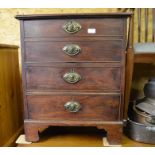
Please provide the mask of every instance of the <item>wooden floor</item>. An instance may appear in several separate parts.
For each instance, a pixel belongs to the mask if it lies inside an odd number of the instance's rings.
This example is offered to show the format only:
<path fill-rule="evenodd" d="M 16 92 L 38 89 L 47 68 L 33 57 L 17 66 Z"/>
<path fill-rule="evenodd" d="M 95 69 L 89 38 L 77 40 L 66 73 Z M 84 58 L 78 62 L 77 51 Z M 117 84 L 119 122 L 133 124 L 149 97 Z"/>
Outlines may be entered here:
<path fill-rule="evenodd" d="M 41 133 L 40 137 L 40 141 L 36 143 L 28 144 L 18 144 L 18 147 L 99 147 L 103 146 L 102 137 L 104 136 L 103 133 L 95 128 L 91 128 L 71 127 L 67 128 L 63 127 L 53 127 L 55 128 L 50 128 Z M 142 147 L 140 146 L 146 147 L 151 146 L 149 147 L 154 147 L 155 145 L 153 145 L 141 143 L 136 142 L 130 139 L 125 136 L 123 136 L 122 142 L 122 146 L 127 147 Z"/>

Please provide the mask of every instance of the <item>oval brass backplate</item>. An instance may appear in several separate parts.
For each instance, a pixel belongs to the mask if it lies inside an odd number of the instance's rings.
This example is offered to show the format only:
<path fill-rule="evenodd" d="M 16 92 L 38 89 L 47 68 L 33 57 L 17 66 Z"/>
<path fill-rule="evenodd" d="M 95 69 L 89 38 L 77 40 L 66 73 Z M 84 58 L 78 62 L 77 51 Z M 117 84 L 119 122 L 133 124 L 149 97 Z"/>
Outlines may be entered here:
<path fill-rule="evenodd" d="M 78 112 L 81 108 L 81 106 L 79 102 L 75 101 L 70 101 L 68 102 L 64 105 L 65 109 L 69 111 L 70 112 Z"/>
<path fill-rule="evenodd" d="M 67 72 L 69 73 L 65 73 L 63 76 L 63 79 L 68 83 L 74 84 L 75 83 L 79 82 L 81 79 L 81 77 L 78 73 L 74 72 Z"/>
<path fill-rule="evenodd" d="M 81 51 L 81 49 L 78 45 L 74 44 L 70 44 L 65 46 L 64 46 L 62 50 L 67 54 L 67 55 L 72 56 L 78 55 Z"/>
<path fill-rule="evenodd" d="M 63 25 L 63 29 L 68 33 L 75 33 L 81 30 L 82 27 L 81 26 L 78 22 L 72 20 L 70 21 L 69 21 Z"/>

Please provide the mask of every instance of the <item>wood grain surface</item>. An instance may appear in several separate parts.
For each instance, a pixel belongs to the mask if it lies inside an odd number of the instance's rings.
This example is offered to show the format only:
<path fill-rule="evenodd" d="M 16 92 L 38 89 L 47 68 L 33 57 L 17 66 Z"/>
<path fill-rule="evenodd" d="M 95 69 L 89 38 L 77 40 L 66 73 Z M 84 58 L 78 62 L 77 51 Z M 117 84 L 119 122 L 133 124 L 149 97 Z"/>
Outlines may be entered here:
<path fill-rule="evenodd" d="M 26 140 L 35 142 L 40 140 L 38 132 L 41 132 L 49 126 L 95 126 L 99 129 L 108 131 L 108 139 L 111 144 L 121 144 L 124 97 L 125 58 L 127 19 L 132 13 L 119 14 L 90 15 L 64 15 L 42 16 L 38 15 L 38 19 L 35 15 L 29 16 L 17 16 L 17 19 L 21 19 L 21 32 L 22 54 L 22 67 L 25 114 L 25 128 Z M 74 115 L 65 112 L 64 110 L 63 104 L 72 98 L 73 94 L 67 94 L 67 92 L 80 93 L 79 97 L 76 93 L 74 97 L 79 100 L 83 107 L 80 112 Z M 66 56 L 62 50 L 64 46 L 71 43 L 78 44 L 82 49 L 81 53 L 80 53 L 73 58 Z M 77 33 L 67 33 L 64 29 L 64 24 L 68 23 L 70 20 L 78 22 L 82 27 Z M 71 84 L 66 82 L 63 78 L 65 74 L 72 72 L 77 73 L 82 77 L 77 83 Z M 59 95 L 52 96 L 48 94 L 55 92 L 62 92 L 61 98 Z M 108 96 L 100 95 L 100 93 L 108 93 L 113 96 Z M 85 93 L 96 93 L 95 97 Z M 114 97 L 112 93 L 118 93 L 119 97 Z M 89 33 L 89 29 L 94 30 L 95 33 Z M 40 95 L 32 96 L 36 93 L 40 93 Z"/>
<path fill-rule="evenodd" d="M 13 143 L 22 130 L 21 128 L 23 125 L 23 112 L 21 86 L 21 82 L 19 69 L 18 54 L 18 48 L 17 46 L 5 45 L 1 45 L 0 48 L 0 72 L 1 70 L 0 77 L 0 146 L 12 146 Z"/>
<path fill-rule="evenodd" d="M 51 20 L 29 20 L 24 23 L 25 35 L 25 37 L 58 37 L 62 38 L 60 37 L 81 36 L 101 36 L 105 35 L 106 36 L 123 35 L 124 33 L 123 28 L 124 24 L 124 20 L 120 18 L 114 19 L 116 18 L 111 18 L 89 19 L 85 20 L 81 19 L 75 19 L 73 18 L 74 21 L 78 22 L 81 26 L 82 27 L 80 31 L 74 34 L 70 34 L 65 32 L 63 28 L 62 28 L 64 24 L 65 24 L 69 21 L 67 20 L 62 20 L 64 19 L 59 20 L 55 19 Z M 89 29 L 87 28 L 94 28 L 96 29 L 96 33 L 94 34 L 89 34 L 87 30 Z"/>
<path fill-rule="evenodd" d="M 37 119 L 46 120 L 73 120 L 77 121 L 78 120 L 82 122 L 84 120 L 88 120 L 86 121 L 93 120 L 99 120 L 112 121 L 119 120 L 119 104 L 120 96 L 118 95 L 77 95 L 72 95 L 68 94 L 68 95 L 50 95 L 43 96 L 33 95 L 27 96 L 27 100 L 29 108 L 29 119 L 39 120 Z M 64 104 L 70 101 L 75 101 L 80 103 L 81 107 L 81 109 L 77 112 L 71 112 L 65 109 Z"/>
<path fill-rule="evenodd" d="M 73 64 L 67 65 L 69 64 L 64 64 L 64 66 L 60 67 L 54 67 L 49 66 L 45 67 L 30 67 L 26 68 L 26 76 L 27 90 L 30 91 L 38 91 L 45 90 L 43 91 L 62 90 L 83 91 L 87 91 L 91 90 L 96 91 L 96 90 L 109 91 L 120 91 L 121 75 L 121 71 L 120 67 L 103 67 L 101 63 L 100 67 L 96 67 L 92 64 L 93 66 L 89 65 L 88 67 L 78 67 L 78 64 Z M 66 73 L 71 73 L 73 69 L 75 73 L 77 73 L 81 76 L 81 80 L 76 83 L 72 84 L 69 83 L 64 80 L 63 77 Z"/>
<path fill-rule="evenodd" d="M 37 41 L 34 42 L 30 41 L 26 41 L 25 44 L 25 62 L 42 62 L 40 63 L 49 62 L 59 62 L 63 61 L 68 62 L 79 62 L 84 61 L 82 62 L 93 61 L 100 61 L 104 62 L 111 61 L 120 61 L 122 58 L 123 54 L 125 54 L 123 50 L 123 40 L 121 39 L 103 39 L 103 40 L 96 38 L 90 40 L 89 37 L 85 42 L 82 38 L 77 40 L 78 39 L 72 38 L 67 40 L 69 41 L 62 41 L 65 39 L 57 39 L 57 41 L 41 41 L 43 42 Z M 72 44 L 77 45 L 82 49 L 78 55 L 73 56 L 69 56 L 63 51 L 63 47 L 67 46 Z"/>

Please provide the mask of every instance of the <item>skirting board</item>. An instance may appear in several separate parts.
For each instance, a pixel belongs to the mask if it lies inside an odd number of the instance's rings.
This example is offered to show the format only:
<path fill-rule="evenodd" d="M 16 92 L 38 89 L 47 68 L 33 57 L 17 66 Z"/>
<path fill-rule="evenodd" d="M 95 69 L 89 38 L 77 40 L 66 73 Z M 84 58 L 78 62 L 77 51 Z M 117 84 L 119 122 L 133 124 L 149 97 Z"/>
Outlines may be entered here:
<path fill-rule="evenodd" d="M 23 126 L 21 126 L 13 136 L 1 147 L 11 147 L 15 146 L 15 142 L 18 137 L 19 137 L 19 135 L 23 133 Z"/>

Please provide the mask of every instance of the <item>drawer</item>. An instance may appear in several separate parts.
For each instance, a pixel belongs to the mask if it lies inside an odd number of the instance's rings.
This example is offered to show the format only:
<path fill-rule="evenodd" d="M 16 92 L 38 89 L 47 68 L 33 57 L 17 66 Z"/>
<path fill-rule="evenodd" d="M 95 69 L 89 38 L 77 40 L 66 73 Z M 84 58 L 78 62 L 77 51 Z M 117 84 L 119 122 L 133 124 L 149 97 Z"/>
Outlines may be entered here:
<path fill-rule="evenodd" d="M 92 120 L 113 121 L 118 120 L 119 116 L 120 99 L 120 95 L 67 95 L 58 95 L 54 94 L 56 95 L 31 95 L 27 96 L 27 101 L 29 114 L 29 119 L 42 120 L 46 119 L 47 120 L 78 120 L 80 121 L 85 120 L 87 121 Z"/>
<path fill-rule="evenodd" d="M 59 19 L 47 20 L 28 20 L 24 21 L 24 36 L 27 37 L 61 37 L 80 36 L 113 36 L 124 35 L 124 20 L 120 18 L 103 18 L 101 19 L 74 19 L 70 20 L 64 19 L 57 20 Z M 64 29 L 64 24 L 65 26 L 66 24 L 67 30 L 71 30 L 71 32 L 76 32 L 74 33 L 66 32 Z M 80 28 L 79 26 L 80 24 Z"/>
<path fill-rule="evenodd" d="M 119 91 L 120 89 L 121 77 L 121 71 L 120 67 L 116 66 L 109 67 L 107 64 L 96 64 L 96 63 L 89 65 L 83 63 L 79 64 L 75 63 L 63 63 L 65 64 L 58 63 L 58 64 L 51 66 L 33 66 L 26 68 L 26 77 L 27 89 L 32 91 L 41 90 L 48 90 L 46 91 L 55 90 L 87 90 L 85 91 L 98 90 Z"/>
<path fill-rule="evenodd" d="M 122 40 L 95 40 L 95 39 L 92 41 L 69 41 L 63 42 L 65 41 L 53 42 L 26 42 L 25 45 L 25 61 L 28 62 L 33 62 L 31 61 L 38 62 L 49 62 L 64 61 L 68 62 L 69 61 L 121 61 L 122 57 L 125 53 L 123 50 L 123 44 Z"/>

